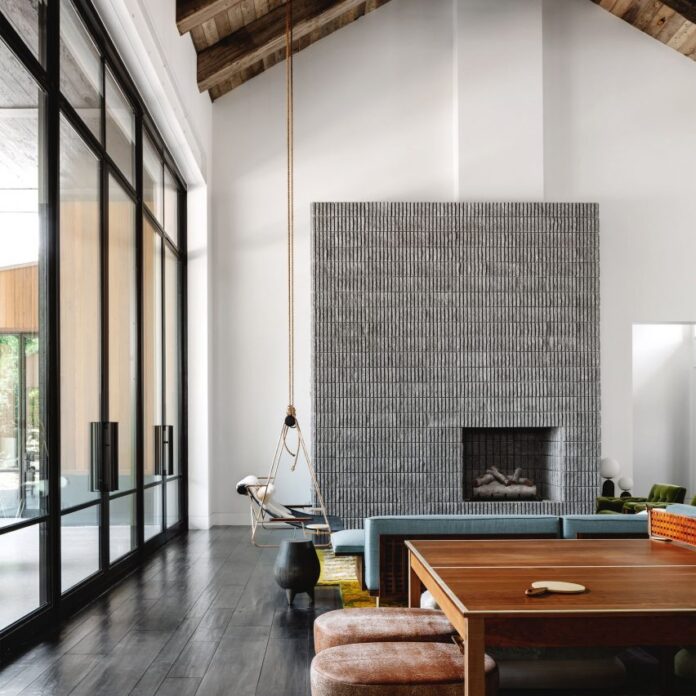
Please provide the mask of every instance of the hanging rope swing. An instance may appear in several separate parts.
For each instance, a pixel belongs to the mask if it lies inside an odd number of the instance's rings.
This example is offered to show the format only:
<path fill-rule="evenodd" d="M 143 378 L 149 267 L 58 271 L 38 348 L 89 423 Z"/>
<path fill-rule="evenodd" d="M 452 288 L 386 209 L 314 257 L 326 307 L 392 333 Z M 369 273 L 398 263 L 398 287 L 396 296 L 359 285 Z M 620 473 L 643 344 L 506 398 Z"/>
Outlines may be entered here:
<path fill-rule="evenodd" d="M 237 492 L 249 496 L 251 507 L 252 541 L 256 546 L 275 547 L 279 544 L 261 543 L 257 535 L 259 529 L 274 530 L 285 529 L 289 526 L 301 530 L 304 535 L 313 538 L 316 546 L 330 546 L 330 533 L 340 528 L 340 520 L 328 516 L 325 505 L 301 430 L 294 405 L 295 341 L 294 254 L 294 114 L 293 47 L 293 0 L 287 0 L 285 41 L 286 57 L 286 134 L 287 156 L 287 235 L 288 353 L 288 404 L 269 474 L 265 477 L 248 476 L 237 484 Z M 272 499 L 275 492 L 275 484 L 281 462 L 289 457 L 289 470 L 294 472 L 301 457 L 305 460 L 311 480 L 313 502 L 307 505 L 284 506 Z M 289 436 L 293 432 L 297 435 L 289 443 Z"/>

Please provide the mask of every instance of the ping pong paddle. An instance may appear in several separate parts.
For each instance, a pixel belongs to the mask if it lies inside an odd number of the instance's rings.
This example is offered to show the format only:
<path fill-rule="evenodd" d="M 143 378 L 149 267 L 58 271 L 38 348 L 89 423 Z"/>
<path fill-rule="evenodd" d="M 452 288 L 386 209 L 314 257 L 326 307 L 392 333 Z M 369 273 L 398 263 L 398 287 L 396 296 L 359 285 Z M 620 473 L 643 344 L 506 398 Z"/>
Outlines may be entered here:
<path fill-rule="evenodd" d="M 587 588 L 583 585 L 574 583 L 559 581 L 534 581 L 525 591 L 525 596 L 540 596 L 551 593 L 562 594 L 579 594 L 585 592 Z"/>

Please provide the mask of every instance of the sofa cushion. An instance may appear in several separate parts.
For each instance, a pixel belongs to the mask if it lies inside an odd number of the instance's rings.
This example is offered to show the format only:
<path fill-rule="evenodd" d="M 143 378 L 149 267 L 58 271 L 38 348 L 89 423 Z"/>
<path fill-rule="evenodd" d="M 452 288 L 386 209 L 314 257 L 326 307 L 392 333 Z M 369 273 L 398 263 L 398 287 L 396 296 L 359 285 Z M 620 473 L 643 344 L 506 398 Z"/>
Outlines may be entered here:
<path fill-rule="evenodd" d="M 445 538 L 449 535 L 496 536 L 516 536 L 547 535 L 556 537 L 560 536 L 560 522 L 558 516 L 544 515 L 475 515 L 415 515 L 370 517 L 365 520 L 365 580 L 367 588 L 374 591 L 379 589 L 379 569 L 380 547 L 379 539 L 381 535 L 441 535 Z"/>
<path fill-rule="evenodd" d="M 453 644 L 413 642 L 397 643 L 372 643 L 345 645 L 330 648 L 319 653 L 314 657 L 311 667 L 311 696 L 411 696 L 462 696 L 464 680 L 464 665 L 460 649 Z M 496 663 L 487 655 L 485 659 L 486 683 L 486 696 L 492 696 L 497 693 L 498 674 Z"/>
<path fill-rule="evenodd" d="M 614 514 L 576 515 L 566 515 L 561 518 L 562 526 L 562 535 L 564 539 L 575 539 L 579 534 L 591 536 L 596 535 L 621 534 L 648 534 L 648 519 L 646 515 L 623 514 Z"/>
<path fill-rule="evenodd" d="M 331 534 L 331 542 L 334 553 L 338 555 L 358 555 L 364 553 L 365 541 L 365 531 L 362 529 L 345 529 Z"/>
<path fill-rule="evenodd" d="M 692 505 L 680 504 L 672 504 L 665 508 L 666 512 L 691 517 L 696 517 L 696 506 Z"/>
<path fill-rule="evenodd" d="M 316 654 L 330 647 L 347 644 L 382 642 L 441 642 L 450 643 L 454 629 L 441 611 L 426 609 L 404 608 L 357 608 L 330 611 L 318 617 L 314 623 L 314 641 Z"/>

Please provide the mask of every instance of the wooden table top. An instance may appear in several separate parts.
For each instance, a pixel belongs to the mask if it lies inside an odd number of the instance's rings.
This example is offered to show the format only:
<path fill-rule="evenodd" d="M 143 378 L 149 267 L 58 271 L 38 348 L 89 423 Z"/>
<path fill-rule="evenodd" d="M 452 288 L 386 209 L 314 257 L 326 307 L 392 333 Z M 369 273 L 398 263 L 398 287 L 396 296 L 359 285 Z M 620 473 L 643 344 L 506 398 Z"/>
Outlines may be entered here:
<path fill-rule="evenodd" d="M 696 613 L 696 550 L 676 544 L 646 539 L 620 540 L 427 540 L 406 542 L 412 553 L 465 616 L 496 616 L 511 615 L 540 616 L 574 614 L 598 615 L 631 613 L 636 614 Z M 524 591 L 533 581 L 560 580 L 586 585 L 586 593 L 572 595 L 550 594 L 537 597 L 526 597 Z"/>

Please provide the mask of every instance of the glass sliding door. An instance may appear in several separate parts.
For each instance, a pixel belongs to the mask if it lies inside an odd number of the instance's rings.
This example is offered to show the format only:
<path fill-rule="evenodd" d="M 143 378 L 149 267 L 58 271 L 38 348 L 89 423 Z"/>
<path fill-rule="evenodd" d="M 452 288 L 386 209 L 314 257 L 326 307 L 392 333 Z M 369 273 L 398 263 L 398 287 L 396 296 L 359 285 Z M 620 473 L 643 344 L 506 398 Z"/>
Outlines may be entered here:
<path fill-rule="evenodd" d="M 160 429 L 163 409 L 162 390 L 163 365 L 162 264 L 162 246 L 161 237 L 146 217 L 143 221 L 143 304 L 144 324 L 143 328 L 144 424 L 144 451 L 143 455 L 145 494 L 144 501 L 145 541 L 163 532 L 162 480 Z"/>
<path fill-rule="evenodd" d="M 135 548 L 137 543 L 135 499 L 137 454 L 137 309 L 135 204 L 111 175 L 108 181 L 109 202 L 108 221 L 108 380 L 108 421 L 118 423 L 117 464 L 117 490 L 110 493 L 109 504 L 110 549 L 109 558 L 111 563 Z"/>
<path fill-rule="evenodd" d="M 0 89 L 0 584 L 0 654 L 36 634 L 67 611 L 84 605 L 186 525 L 185 407 L 182 396 L 185 383 L 184 302 L 186 231 L 180 220 L 186 197 L 181 177 L 126 69 L 114 51 L 96 11 L 84 0 L 0 0 Z"/>
<path fill-rule="evenodd" d="M 180 522 L 183 510 L 182 465 L 183 430 L 182 425 L 182 307 L 181 284 L 182 266 L 176 242 L 179 237 L 179 214 L 178 193 L 173 176 L 152 144 L 145 138 L 147 155 L 144 159 L 145 197 L 146 213 L 144 220 L 144 265 L 146 334 L 145 339 L 145 400 L 146 444 L 145 463 L 146 483 L 151 486 L 145 503 L 146 538 Z"/>
<path fill-rule="evenodd" d="M 0 580 L 3 590 L 0 596 L 0 633 L 48 604 L 46 527 L 48 489 L 45 432 L 45 393 L 42 384 L 44 329 L 40 308 L 44 288 L 41 280 L 45 262 L 41 243 L 45 232 L 43 205 L 45 198 L 44 173 L 45 159 L 45 99 L 43 90 L 0 37 L 0 227 Z M 14 24 L 31 19 L 38 28 L 38 17 L 24 17 L 19 7 L 14 7 L 9 21 Z M 36 32 L 31 38 L 31 50 L 38 54 L 39 42 Z"/>
<path fill-rule="evenodd" d="M 92 466 L 92 424 L 101 420 L 102 341 L 101 336 L 102 305 L 101 297 L 100 167 L 99 160 L 76 130 L 62 116 L 60 126 L 60 327 L 61 477 L 61 505 L 62 591 L 67 590 L 100 570 L 100 536 L 99 532 L 101 495 Z"/>

